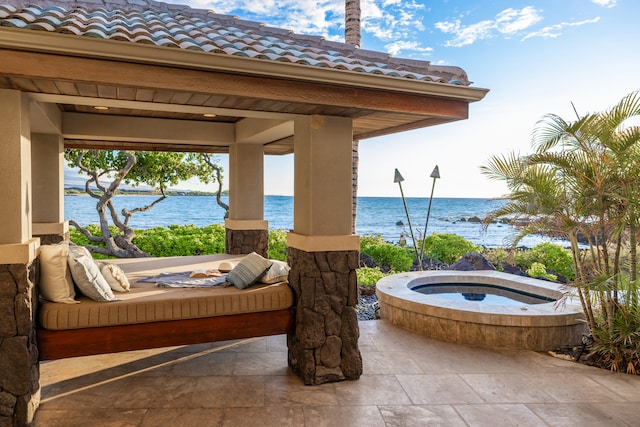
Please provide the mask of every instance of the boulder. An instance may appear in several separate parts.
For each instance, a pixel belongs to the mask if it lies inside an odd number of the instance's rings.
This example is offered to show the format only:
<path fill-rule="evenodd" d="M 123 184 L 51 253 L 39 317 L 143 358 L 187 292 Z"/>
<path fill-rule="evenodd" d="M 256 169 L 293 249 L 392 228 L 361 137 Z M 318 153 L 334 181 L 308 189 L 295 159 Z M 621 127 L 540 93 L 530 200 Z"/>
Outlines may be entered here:
<path fill-rule="evenodd" d="M 374 258 L 369 255 L 365 253 L 361 252 L 360 255 L 359 261 L 359 265 L 361 268 L 364 267 L 374 268 L 377 267 L 377 263 L 374 259 Z"/>
<path fill-rule="evenodd" d="M 496 268 L 480 254 L 476 252 L 470 252 L 463 255 L 463 257 L 449 268 L 450 270 L 463 271 L 493 270 Z"/>

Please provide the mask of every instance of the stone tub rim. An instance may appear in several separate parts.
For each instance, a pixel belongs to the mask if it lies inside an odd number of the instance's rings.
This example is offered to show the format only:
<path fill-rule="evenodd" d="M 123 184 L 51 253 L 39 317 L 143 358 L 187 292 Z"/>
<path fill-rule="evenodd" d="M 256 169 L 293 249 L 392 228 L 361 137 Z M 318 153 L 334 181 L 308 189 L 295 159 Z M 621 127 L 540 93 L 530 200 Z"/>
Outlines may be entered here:
<path fill-rule="evenodd" d="M 439 270 L 437 271 L 418 271 L 394 274 L 383 278 L 376 284 L 376 293 L 381 305 L 385 304 L 422 315 L 464 322 L 498 326 L 527 327 L 546 327 L 572 325 L 585 322 L 581 305 L 577 297 L 568 296 L 563 298 L 566 292 L 560 284 L 501 272 L 487 270 L 471 271 Z M 452 301 L 411 290 L 417 286 L 436 283 L 468 283 L 491 284 L 524 291 L 530 293 L 560 299 L 560 301 L 538 304 L 519 303 L 512 305 L 491 304 L 468 301 Z"/>

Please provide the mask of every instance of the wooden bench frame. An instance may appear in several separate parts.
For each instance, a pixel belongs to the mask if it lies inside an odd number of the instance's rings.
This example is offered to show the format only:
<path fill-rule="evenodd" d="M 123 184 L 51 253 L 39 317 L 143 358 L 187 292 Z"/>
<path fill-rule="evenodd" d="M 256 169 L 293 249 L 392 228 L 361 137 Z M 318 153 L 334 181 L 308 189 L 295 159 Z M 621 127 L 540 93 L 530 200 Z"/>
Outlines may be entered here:
<path fill-rule="evenodd" d="M 112 326 L 62 330 L 36 329 L 37 341 L 40 361 L 109 353 L 212 342 L 293 333 L 295 318 L 294 308 L 280 310 L 190 319 Z"/>

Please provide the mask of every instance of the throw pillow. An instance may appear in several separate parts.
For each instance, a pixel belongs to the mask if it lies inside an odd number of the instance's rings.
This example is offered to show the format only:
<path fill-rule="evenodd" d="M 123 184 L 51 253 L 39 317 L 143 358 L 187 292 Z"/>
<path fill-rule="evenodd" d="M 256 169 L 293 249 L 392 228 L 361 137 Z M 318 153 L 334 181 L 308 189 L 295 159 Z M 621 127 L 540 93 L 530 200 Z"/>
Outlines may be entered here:
<path fill-rule="evenodd" d="M 75 299 L 75 292 L 71 275 L 67 262 L 68 252 L 69 246 L 67 241 L 56 245 L 44 245 L 40 247 L 39 258 L 40 256 L 40 279 L 38 285 L 39 290 L 43 298 L 53 302 L 72 304 L 80 302 Z"/>
<path fill-rule="evenodd" d="M 237 289 L 244 289 L 249 287 L 256 283 L 267 271 L 273 263 L 256 253 L 253 252 L 244 258 L 231 270 L 227 276 L 227 281 L 234 285 Z"/>
<path fill-rule="evenodd" d="M 73 279 L 80 292 L 91 299 L 97 301 L 113 301 L 117 300 L 107 282 L 100 272 L 99 268 L 95 261 L 90 257 L 83 255 L 74 258 L 70 252 L 68 259 L 69 265 Z"/>
<path fill-rule="evenodd" d="M 266 284 L 273 284 L 281 282 L 287 282 L 288 284 L 288 279 L 290 268 L 287 263 L 282 261 L 276 260 L 272 260 L 272 265 L 265 274 L 259 281 Z"/>
<path fill-rule="evenodd" d="M 110 263 L 104 262 L 97 262 L 101 273 L 113 291 L 122 292 L 128 292 L 130 289 L 130 284 L 124 272 L 118 265 Z"/>

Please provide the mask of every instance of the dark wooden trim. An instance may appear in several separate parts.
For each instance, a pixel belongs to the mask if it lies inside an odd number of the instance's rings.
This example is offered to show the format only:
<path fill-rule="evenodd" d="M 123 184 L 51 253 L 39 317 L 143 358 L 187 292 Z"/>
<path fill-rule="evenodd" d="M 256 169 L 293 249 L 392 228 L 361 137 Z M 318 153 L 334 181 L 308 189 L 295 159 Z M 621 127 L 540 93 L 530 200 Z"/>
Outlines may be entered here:
<path fill-rule="evenodd" d="M 0 75 L 28 78 L 50 79 L 80 84 L 133 87 L 150 90 L 161 90 L 229 96 L 296 103 L 371 110 L 460 119 L 466 118 L 469 101 L 417 94 L 403 93 L 322 83 L 315 83 L 212 71 L 208 71 L 90 58 L 84 58 L 14 50 L 0 49 L 0 58 L 11 58 L 0 62 Z"/>
<path fill-rule="evenodd" d="M 38 328 L 36 332 L 40 361 L 65 358 L 164 347 L 194 344 L 290 333 L 294 328 L 294 316 L 293 309 L 280 310 L 192 319 L 114 326 L 64 330 L 50 330 Z"/>

